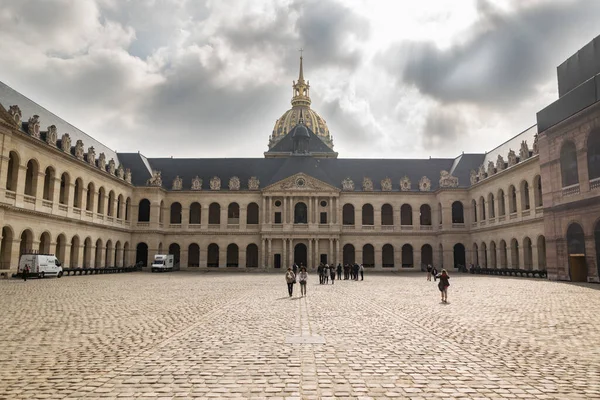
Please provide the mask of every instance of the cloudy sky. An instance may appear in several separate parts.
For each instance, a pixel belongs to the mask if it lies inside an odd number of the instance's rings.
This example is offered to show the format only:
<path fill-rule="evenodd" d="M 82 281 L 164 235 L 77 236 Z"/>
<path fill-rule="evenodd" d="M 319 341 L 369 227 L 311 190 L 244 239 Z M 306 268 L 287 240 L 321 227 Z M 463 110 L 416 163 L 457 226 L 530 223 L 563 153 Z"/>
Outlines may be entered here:
<path fill-rule="evenodd" d="M 310 80 L 312 107 L 326 119 L 340 157 L 403 158 L 436 156 L 453 157 L 463 152 L 488 151 L 535 123 L 535 113 L 557 98 L 556 66 L 600 33 L 600 0 L 422 0 L 418 1 L 352 0 L 0 0 L 0 80 L 42 105 L 110 147 L 121 152 L 139 151 L 150 157 L 262 157 L 275 122 L 290 106 L 292 80 L 297 78 L 299 47 L 304 47 L 305 77 Z"/>

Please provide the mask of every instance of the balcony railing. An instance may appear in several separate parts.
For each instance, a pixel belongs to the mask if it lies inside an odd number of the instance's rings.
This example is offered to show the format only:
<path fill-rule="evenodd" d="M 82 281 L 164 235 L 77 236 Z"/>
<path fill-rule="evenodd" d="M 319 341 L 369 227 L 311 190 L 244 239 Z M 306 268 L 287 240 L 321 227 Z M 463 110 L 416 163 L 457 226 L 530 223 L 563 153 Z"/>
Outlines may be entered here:
<path fill-rule="evenodd" d="M 382 225 L 381 228 L 381 230 L 386 231 L 392 231 L 394 230 L 394 226 L 392 225 Z"/>
<path fill-rule="evenodd" d="M 420 225 L 420 230 L 423 231 L 431 231 L 433 230 L 433 226 L 429 225 Z"/>
<path fill-rule="evenodd" d="M 24 195 L 24 202 L 26 203 L 35 204 L 36 197 L 28 195 Z"/>
<path fill-rule="evenodd" d="M 498 217 L 498 222 L 504 222 L 506 220 L 506 216 L 504 215 Z"/>
<path fill-rule="evenodd" d="M 600 178 L 596 178 L 589 181 L 590 189 L 590 190 L 599 189 L 600 187 Z"/>
<path fill-rule="evenodd" d="M 362 225 L 362 229 L 365 230 L 374 230 L 374 225 Z"/>
<path fill-rule="evenodd" d="M 562 188 L 562 195 L 566 197 L 576 195 L 580 193 L 580 188 L 578 183 L 576 184 L 565 187 Z"/>
<path fill-rule="evenodd" d="M 137 222 L 137 227 L 144 228 L 149 227 L 150 225 L 150 223 L 148 222 Z"/>
<path fill-rule="evenodd" d="M 463 223 L 452 223 L 452 228 L 455 229 L 463 229 L 465 228 L 465 224 Z"/>
<path fill-rule="evenodd" d="M 522 210 L 522 215 L 523 217 L 530 216 L 531 211 L 528 209 L 523 211 Z"/>
<path fill-rule="evenodd" d="M 49 200 L 42 200 L 42 206 L 49 208 L 52 208 L 53 204 L 53 202 Z"/>
<path fill-rule="evenodd" d="M 16 199 L 16 193 L 12 191 L 6 190 L 5 195 L 6 198 L 9 199 Z"/>
<path fill-rule="evenodd" d="M 514 212 L 509 215 L 509 219 L 515 219 L 517 218 L 517 214 L 516 211 Z"/>
<path fill-rule="evenodd" d="M 400 229 L 403 231 L 411 231 L 413 230 L 413 226 L 411 225 L 401 225 Z"/>

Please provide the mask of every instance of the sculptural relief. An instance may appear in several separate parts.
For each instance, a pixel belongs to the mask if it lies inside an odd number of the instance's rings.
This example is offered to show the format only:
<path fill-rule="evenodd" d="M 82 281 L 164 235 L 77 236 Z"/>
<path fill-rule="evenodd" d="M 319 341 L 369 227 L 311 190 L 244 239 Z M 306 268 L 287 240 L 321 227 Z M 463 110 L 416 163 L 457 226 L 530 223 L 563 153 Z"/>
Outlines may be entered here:
<path fill-rule="evenodd" d="M 87 162 L 91 165 L 95 166 L 95 150 L 93 146 L 92 146 L 88 148 L 87 155 Z"/>
<path fill-rule="evenodd" d="M 429 178 L 425 176 L 424 176 L 420 179 L 419 183 L 419 187 L 420 191 L 422 191 L 426 192 L 431 190 L 431 182 Z"/>
<path fill-rule="evenodd" d="M 392 182 L 391 178 L 387 177 L 381 181 L 381 190 L 384 191 L 391 191 L 392 189 Z"/>
<path fill-rule="evenodd" d="M 533 155 L 535 155 L 539 154 L 538 133 L 534 136 L 533 149 Z"/>
<path fill-rule="evenodd" d="M 475 170 L 471 170 L 470 173 L 470 181 L 471 185 L 473 185 L 477 183 L 477 172 Z"/>
<path fill-rule="evenodd" d="M 35 115 L 29 119 L 28 122 L 28 132 L 31 136 L 39 139 L 40 137 L 40 127 L 39 116 Z"/>
<path fill-rule="evenodd" d="M 75 157 L 80 160 L 84 160 L 84 148 L 82 140 L 77 140 L 75 147 Z"/>
<path fill-rule="evenodd" d="M 147 180 L 147 186 L 161 187 L 162 185 L 162 180 L 161 171 L 153 170 L 152 173 L 152 177 Z"/>
<path fill-rule="evenodd" d="M 125 173 L 123 166 L 120 163 L 116 171 L 116 176 L 121 179 L 124 179 Z"/>
<path fill-rule="evenodd" d="M 194 190 L 201 190 L 202 188 L 202 183 L 203 183 L 201 178 L 198 177 L 200 176 L 196 176 L 196 177 L 192 179 L 191 189 Z"/>
<path fill-rule="evenodd" d="M 111 175 L 115 175 L 116 164 L 114 160 L 115 159 L 110 159 L 108 163 L 108 171 Z"/>
<path fill-rule="evenodd" d="M 125 171 L 125 181 L 129 183 L 131 183 L 132 179 L 131 171 L 128 167 Z"/>
<path fill-rule="evenodd" d="M 257 177 L 253 176 L 248 180 L 248 189 L 251 190 L 258 190 L 259 188 L 260 182 Z"/>
<path fill-rule="evenodd" d="M 66 133 L 62 135 L 61 140 L 61 148 L 63 152 L 70 153 L 71 147 L 71 139 L 69 134 L 67 133 Z"/>
<path fill-rule="evenodd" d="M 494 163 L 492 161 L 488 161 L 487 172 L 488 177 L 494 175 L 495 173 Z"/>
<path fill-rule="evenodd" d="M 98 168 L 105 172 L 106 170 L 106 157 L 104 153 L 102 152 L 101 152 L 98 158 L 98 162 L 97 164 Z"/>
<path fill-rule="evenodd" d="M 215 176 L 216 177 L 211 178 L 209 185 L 211 190 L 220 190 L 221 188 L 221 182 L 220 178 Z"/>
<path fill-rule="evenodd" d="M 371 179 L 367 177 L 364 177 L 363 179 L 362 186 L 362 190 L 365 191 L 373 191 L 373 183 Z"/>
<path fill-rule="evenodd" d="M 498 155 L 496 165 L 496 169 L 498 172 L 504 170 L 506 166 L 503 157 L 500 155 Z"/>
<path fill-rule="evenodd" d="M 440 174 L 439 186 L 443 188 L 449 188 L 458 187 L 458 178 L 451 175 L 448 171 L 442 170 Z"/>
<path fill-rule="evenodd" d="M 400 179 L 400 190 L 403 191 L 410 191 L 411 189 L 411 182 L 407 175 Z"/>
<path fill-rule="evenodd" d="M 46 139 L 46 143 L 53 146 L 56 146 L 57 140 L 57 129 L 55 125 L 52 125 L 47 128 Z"/>
<path fill-rule="evenodd" d="M 515 152 L 511 149 L 510 148 L 508 155 L 508 168 L 517 164 L 517 158 Z"/>
<path fill-rule="evenodd" d="M 479 181 L 481 181 L 485 179 L 486 177 L 486 173 L 484 165 L 483 164 L 479 167 L 477 176 Z"/>
<path fill-rule="evenodd" d="M 530 156 L 530 154 L 528 146 L 526 141 L 524 139 L 521 143 L 520 151 L 519 158 L 520 156 L 520 161 L 523 161 L 529 158 Z"/>
<path fill-rule="evenodd" d="M 342 190 L 347 191 L 354 191 L 355 187 L 354 182 L 348 177 L 342 181 Z"/>
<path fill-rule="evenodd" d="M 15 123 L 20 127 L 21 127 L 22 118 L 22 114 L 20 109 L 18 105 L 11 105 L 9 108 L 8 112 L 12 117 Z"/>
<path fill-rule="evenodd" d="M 182 178 L 181 178 L 177 175 L 172 184 L 172 190 L 182 190 L 182 186 L 183 182 Z"/>
<path fill-rule="evenodd" d="M 240 190 L 240 179 L 236 176 L 230 178 L 228 186 L 229 190 Z"/>

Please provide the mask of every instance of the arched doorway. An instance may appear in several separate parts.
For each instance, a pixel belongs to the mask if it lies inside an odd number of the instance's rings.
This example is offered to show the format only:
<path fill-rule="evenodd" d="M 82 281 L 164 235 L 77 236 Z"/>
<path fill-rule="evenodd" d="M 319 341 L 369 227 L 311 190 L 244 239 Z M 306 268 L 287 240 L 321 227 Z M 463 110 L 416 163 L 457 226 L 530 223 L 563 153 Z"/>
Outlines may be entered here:
<path fill-rule="evenodd" d="M 506 268 L 508 264 L 507 255 L 507 246 L 505 241 L 501 240 L 499 244 L 499 252 L 500 260 L 499 264 L 501 268 Z"/>
<path fill-rule="evenodd" d="M 65 259 L 66 245 L 66 238 L 64 234 L 60 234 L 57 238 L 56 243 L 55 255 L 60 262 L 64 263 Z"/>
<path fill-rule="evenodd" d="M 200 261 L 200 249 L 198 244 L 194 243 L 193 243 L 189 245 L 188 250 L 188 267 L 199 267 Z"/>
<path fill-rule="evenodd" d="M 175 243 L 173 243 L 169 245 L 168 253 L 173 255 L 174 257 L 174 264 L 175 266 L 179 266 L 180 262 L 180 248 L 179 244 Z"/>
<path fill-rule="evenodd" d="M 70 256 L 70 264 L 66 267 L 73 268 L 80 267 L 79 253 L 80 241 L 79 237 L 76 235 L 74 236 L 73 236 L 71 241 Z"/>
<path fill-rule="evenodd" d="M 481 262 L 481 266 L 487 268 L 488 266 L 488 261 L 487 246 L 485 242 L 482 242 L 480 248 L 481 256 L 480 258 Z"/>
<path fill-rule="evenodd" d="M 545 270 L 546 268 L 546 248 L 545 237 L 542 235 L 540 235 L 537 240 L 537 241 L 538 263 L 537 268 L 541 270 Z M 598 245 L 597 248 L 598 250 Z"/>
<path fill-rule="evenodd" d="M 88 268 L 91 266 L 92 252 L 92 241 L 90 237 L 87 237 L 84 242 L 83 257 L 83 268 Z"/>
<path fill-rule="evenodd" d="M 422 246 L 421 251 L 421 259 L 422 269 L 426 269 L 427 264 L 428 265 L 433 265 L 433 250 L 431 245 L 427 244 L 426 244 Z"/>
<path fill-rule="evenodd" d="M 232 243 L 228 245 L 227 250 L 226 266 L 229 267 L 238 267 L 239 265 L 239 249 L 237 245 L 237 244 Z"/>
<path fill-rule="evenodd" d="M 148 264 L 148 246 L 146 243 L 142 242 L 136 246 L 136 265 L 139 264 L 145 268 Z"/>
<path fill-rule="evenodd" d="M 567 238 L 568 258 L 571 281 L 578 282 L 587 282 L 587 264 L 585 258 L 585 236 L 582 227 L 577 223 L 573 223 L 568 227 L 567 234 Z"/>
<path fill-rule="evenodd" d="M 412 245 L 408 244 L 404 244 L 402 248 L 402 268 L 410 268 L 414 267 L 413 249 Z"/>
<path fill-rule="evenodd" d="M 24 231 L 23 231 L 20 238 L 21 239 L 20 244 L 19 254 L 23 254 L 28 253 L 33 251 L 33 233 L 28 229 Z"/>
<path fill-rule="evenodd" d="M 496 268 L 498 267 L 497 263 L 496 246 L 495 242 L 493 241 L 491 242 L 490 243 L 490 267 Z"/>
<path fill-rule="evenodd" d="M 519 249 L 519 245 L 517 240 L 512 238 L 511 243 L 511 267 L 514 268 L 520 268 Z"/>
<path fill-rule="evenodd" d="M 215 268 L 219 267 L 219 247 L 216 243 L 212 243 L 208 245 L 207 254 L 207 267 L 211 267 Z"/>
<path fill-rule="evenodd" d="M 523 241 L 524 268 L 528 270 L 532 270 L 533 268 L 533 254 L 532 243 L 530 239 L 531 238 L 525 237 Z"/>
<path fill-rule="evenodd" d="M 259 265 L 259 255 L 258 246 L 255 244 L 249 244 L 246 249 L 246 267 L 258 267 Z"/>
<path fill-rule="evenodd" d="M 41 234 L 39 248 L 39 253 L 44 254 L 49 254 L 50 252 L 50 244 L 51 240 L 50 235 L 47 231 Z"/>
<path fill-rule="evenodd" d="M 306 245 L 302 243 L 299 243 L 295 245 L 294 250 L 294 262 L 299 266 L 307 266 L 307 249 Z"/>
<path fill-rule="evenodd" d="M 343 248 L 343 261 L 344 265 L 349 264 L 351 265 L 355 263 L 355 249 L 353 245 L 351 244 L 345 244 Z"/>
<path fill-rule="evenodd" d="M 363 258 L 362 263 L 365 268 L 371 268 L 375 267 L 375 257 L 374 248 L 371 244 L 367 244 L 363 246 Z"/>
<path fill-rule="evenodd" d="M 385 268 L 392 268 L 395 266 L 394 263 L 394 249 L 392 245 L 390 244 L 385 244 L 382 249 L 382 266 Z"/>
<path fill-rule="evenodd" d="M 453 249 L 454 263 L 454 268 L 458 268 L 463 267 L 466 265 L 466 254 L 465 247 L 462 243 L 458 243 L 456 244 L 455 244 Z"/>

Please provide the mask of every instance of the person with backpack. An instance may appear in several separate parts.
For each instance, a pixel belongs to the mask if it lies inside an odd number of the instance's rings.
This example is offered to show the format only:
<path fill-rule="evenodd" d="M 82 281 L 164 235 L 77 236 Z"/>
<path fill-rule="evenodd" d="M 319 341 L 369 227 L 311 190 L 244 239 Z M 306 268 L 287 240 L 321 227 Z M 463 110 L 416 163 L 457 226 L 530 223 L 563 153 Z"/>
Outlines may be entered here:
<path fill-rule="evenodd" d="M 438 283 L 438 287 L 441 293 L 441 298 L 443 303 L 447 303 L 447 292 L 448 288 L 450 285 L 449 280 L 450 278 L 445 269 L 442 269 L 442 271 L 440 275 L 439 274 L 440 282 Z"/>

